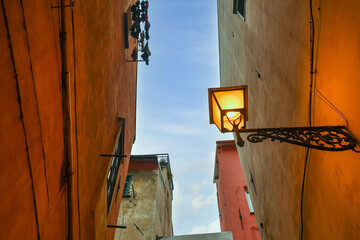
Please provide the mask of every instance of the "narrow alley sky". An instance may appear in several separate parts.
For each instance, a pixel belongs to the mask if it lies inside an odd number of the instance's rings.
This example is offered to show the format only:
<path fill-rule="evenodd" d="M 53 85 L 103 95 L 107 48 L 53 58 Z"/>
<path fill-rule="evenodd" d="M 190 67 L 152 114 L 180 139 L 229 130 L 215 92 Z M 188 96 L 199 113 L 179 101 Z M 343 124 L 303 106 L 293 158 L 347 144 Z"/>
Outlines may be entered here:
<path fill-rule="evenodd" d="M 220 231 L 215 185 L 212 181 L 213 177 L 215 154 L 215 145 L 217 140 L 234 139 L 231 134 L 227 135 L 221 134 L 214 125 L 209 125 L 207 95 L 207 88 L 212 87 L 219 87 L 217 12 L 216 0 L 156 0 L 149 2 L 149 10 L 150 34 L 149 47 L 152 54 L 150 58 L 150 65 L 146 66 L 143 62 L 138 65 L 137 132 L 132 154 L 146 154 L 169 153 L 175 187 L 173 205 L 173 223 L 175 235 L 190 234 Z"/>

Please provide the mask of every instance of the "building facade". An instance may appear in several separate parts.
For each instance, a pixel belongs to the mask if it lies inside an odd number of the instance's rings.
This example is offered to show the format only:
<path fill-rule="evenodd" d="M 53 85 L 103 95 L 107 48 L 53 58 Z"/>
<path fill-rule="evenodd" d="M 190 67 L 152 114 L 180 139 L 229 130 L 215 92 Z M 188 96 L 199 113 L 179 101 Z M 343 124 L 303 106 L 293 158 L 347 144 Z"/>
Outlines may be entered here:
<path fill-rule="evenodd" d="M 116 224 L 122 195 L 116 193 L 124 188 L 132 145 L 135 137 L 137 62 L 127 62 L 130 57 L 134 42 L 130 41 L 129 49 L 125 48 L 125 22 L 124 14 L 135 1 L 131 0 L 119 1 L 52 1 L 39 0 L 33 1 L 1 0 L 0 5 L 0 99 L 0 148 L 2 153 L 0 159 L 0 233 L 0 239 L 112 239 L 115 231 L 106 225 Z M 101 154 L 118 155 L 117 157 L 101 156 Z"/>
<path fill-rule="evenodd" d="M 135 155 L 131 156 L 126 186 L 124 192 L 117 224 L 122 227 L 127 227 L 116 229 L 115 239 L 136 239 L 157 240 L 162 237 L 167 236 L 173 236 L 172 216 L 173 182 L 169 156 L 168 154 L 155 154 L 151 155 Z"/>
<path fill-rule="evenodd" d="M 251 1 L 241 0 L 218 0 L 218 12 L 220 71 L 220 86 L 248 85 L 248 128 L 287 127 L 307 126 L 310 122 L 313 126 L 346 125 L 356 138 L 360 139 L 360 127 L 359 123 L 360 111 L 360 84 L 356 77 L 360 64 L 360 30 L 359 26 L 360 15 L 356 14 L 360 9 L 360 2 L 356 0 L 340 1 L 262 0 Z M 332 152 L 310 150 L 308 154 L 306 148 L 294 145 L 267 140 L 261 143 L 254 144 L 246 141 L 244 148 L 237 148 L 245 178 L 252 201 L 258 224 L 263 223 L 263 228 L 259 228 L 262 239 L 356 239 L 360 234 L 360 191 L 360 177 L 356 170 L 360 167 L 360 155 L 354 151 Z"/>
<path fill-rule="evenodd" d="M 218 204 L 220 225 L 222 232 L 228 231 L 232 232 L 234 240 L 260 240 L 259 228 L 256 221 L 255 214 L 248 188 L 253 186 L 247 186 L 237 151 L 236 146 L 234 141 L 216 141 L 216 150 L 214 176 L 214 183 L 216 183 Z"/>
<path fill-rule="evenodd" d="M 222 232 L 220 233 L 213 233 L 199 234 L 185 235 L 181 235 L 165 237 L 159 238 L 159 240 L 233 240 L 232 233 L 230 232 Z"/>

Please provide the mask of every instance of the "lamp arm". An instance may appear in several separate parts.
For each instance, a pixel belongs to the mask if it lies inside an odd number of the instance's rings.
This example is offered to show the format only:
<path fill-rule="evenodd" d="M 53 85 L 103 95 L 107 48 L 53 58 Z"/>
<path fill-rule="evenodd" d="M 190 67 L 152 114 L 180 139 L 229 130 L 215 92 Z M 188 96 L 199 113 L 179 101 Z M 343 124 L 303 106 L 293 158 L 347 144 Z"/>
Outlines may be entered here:
<path fill-rule="evenodd" d="M 279 141 L 320 150 L 331 151 L 336 151 L 355 150 L 355 148 L 359 143 L 356 139 L 345 126 L 327 126 L 305 127 L 274 128 L 243 129 L 238 130 L 238 125 L 233 125 L 237 139 L 237 143 L 240 147 L 244 146 L 244 141 L 240 138 L 240 133 L 251 133 L 247 136 L 247 140 L 252 143 L 260 143 L 267 139 L 271 139 L 271 141 L 279 140 Z"/>
<path fill-rule="evenodd" d="M 241 138 L 240 133 L 238 127 L 239 126 L 234 126 L 234 131 L 236 135 L 237 143 L 237 144 L 239 147 L 243 147 L 245 143 L 243 139 Z"/>
<path fill-rule="evenodd" d="M 225 115 L 229 122 L 231 123 L 233 127 L 233 131 L 235 132 L 237 141 L 237 145 L 241 147 L 243 147 L 245 143 L 243 139 L 241 138 L 239 130 L 239 125 L 241 122 L 241 117 L 243 117 L 243 116 L 241 113 L 240 116 L 232 122 L 227 115 Z M 238 120 L 239 118 L 239 121 L 236 125 L 236 120 Z"/>

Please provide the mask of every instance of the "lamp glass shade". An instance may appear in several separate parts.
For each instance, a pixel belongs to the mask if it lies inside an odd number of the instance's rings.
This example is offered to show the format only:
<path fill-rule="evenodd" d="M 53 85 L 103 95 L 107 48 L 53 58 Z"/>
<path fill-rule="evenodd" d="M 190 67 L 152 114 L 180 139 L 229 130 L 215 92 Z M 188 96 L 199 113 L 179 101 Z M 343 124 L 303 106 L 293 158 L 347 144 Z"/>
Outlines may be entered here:
<path fill-rule="evenodd" d="M 231 91 L 229 90 L 227 91 L 220 91 L 214 92 L 214 94 L 219 103 L 219 104 L 223 110 L 240 109 L 244 108 L 244 91 L 242 90 L 235 90 Z"/>
<path fill-rule="evenodd" d="M 217 105 L 216 100 L 214 96 L 213 95 L 212 100 L 213 112 L 212 110 L 213 120 L 214 122 L 219 129 L 221 128 L 221 111 L 218 104 Z"/>
<path fill-rule="evenodd" d="M 218 127 L 221 132 L 230 132 L 234 131 L 234 126 L 236 126 L 240 129 L 246 127 L 247 115 L 247 86 L 240 86 L 238 87 L 233 87 L 213 88 L 209 89 L 209 107 L 210 123 L 214 124 Z"/>

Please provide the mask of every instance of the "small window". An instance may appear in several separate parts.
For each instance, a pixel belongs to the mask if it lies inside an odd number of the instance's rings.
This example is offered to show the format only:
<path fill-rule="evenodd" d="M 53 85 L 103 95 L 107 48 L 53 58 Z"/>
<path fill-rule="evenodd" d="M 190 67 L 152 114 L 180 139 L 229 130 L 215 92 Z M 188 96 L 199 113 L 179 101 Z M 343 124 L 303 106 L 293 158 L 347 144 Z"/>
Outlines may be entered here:
<path fill-rule="evenodd" d="M 124 187 L 123 196 L 126 197 L 130 197 L 130 189 L 132 177 L 132 175 L 128 175 L 126 179 L 125 185 Z"/>
<path fill-rule="evenodd" d="M 233 12 L 234 14 L 238 14 L 243 20 L 244 22 L 245 20 L 245 16 L 246 4 L 246 0 L 234 0 L 234 5 Z"/>
<path fill-rule="evenodd" d="M 245 189 L 245 193 L 249 209 L 250 213 L 254 213 L 254 211 L 251 200 L 250 195 L 247 189 Z"/>

